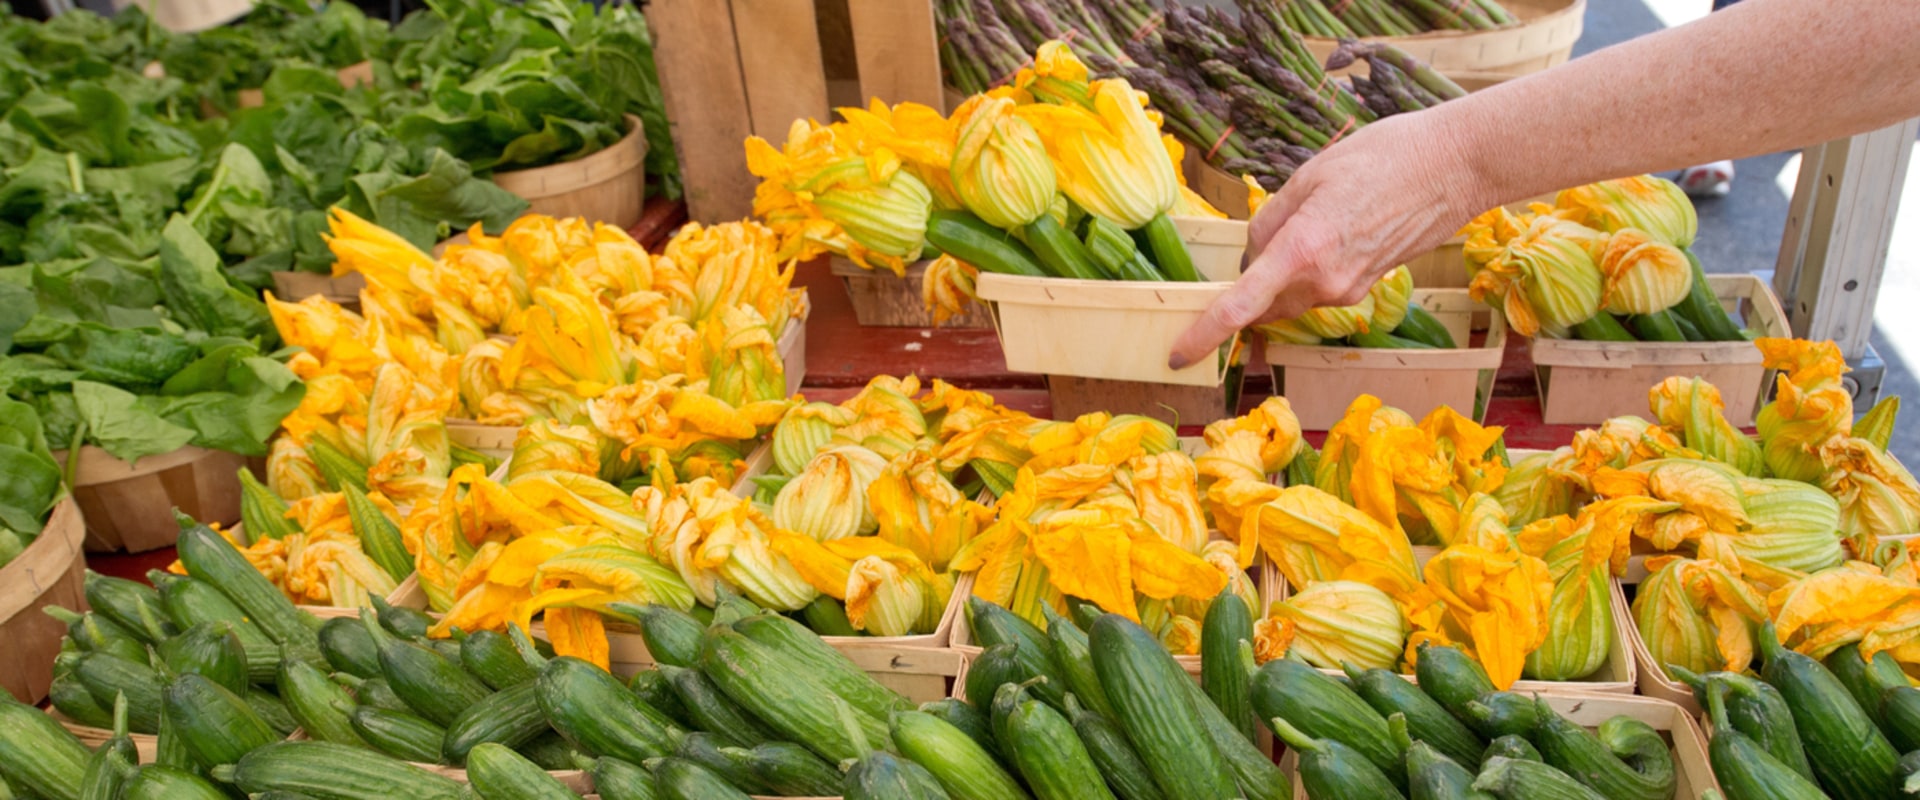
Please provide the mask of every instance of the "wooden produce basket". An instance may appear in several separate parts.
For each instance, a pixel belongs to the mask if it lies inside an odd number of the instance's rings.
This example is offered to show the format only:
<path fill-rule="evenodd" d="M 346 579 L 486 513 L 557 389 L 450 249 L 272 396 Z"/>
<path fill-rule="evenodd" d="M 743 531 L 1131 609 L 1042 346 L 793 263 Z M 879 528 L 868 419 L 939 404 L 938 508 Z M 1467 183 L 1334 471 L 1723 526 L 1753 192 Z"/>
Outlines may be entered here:
<path fill-rule="evenodd" d="M 1508 690 L 1525 694 L 1542 693 L 1602 695 L 1634 695 L 1638 679 L 1637 664 L 1629 638 L 1633 630 L 1620 580 L 1610 580 L 1611 612 L 1614 624 L 1607 660 L 1596 672 L 1583 679 L 1574 681 L 1543 681 L 1523 679 L 1516 681 Z M 1290 597 L 1291 588 L 1277 569 L 1265 571 L 1269 582 L 1260 593 L 1270 603 Z M 1430 546 L 1414 546 L 1416 563 L 1420 568 L 1442 548 Z M 1417 677 L 1411 674 L 1401 674 L 1406 680 L 1417 683 Z M 1321 670 L 1332 675 L 1340 675 L 1341 670 Z"/>
<path fill-rule="evenodd" d="M 1542 693 L 1539 697 L 1572 722 L 1592 730 L 1613 717 L 1625 716 L 1647 723 L 1668 740 L 1677 778 L 1674 800 L 1701 800 L 1710 789 L 1717 793 L 1720 789 L 1709 760 L 1707 739 L 1693 715 L 1675 705 L 1658 699 L 1628 696 Z M 1280 761 L 1282 769 L 1294 777 L 1295 797 L 1307 797 L 1297 769 L 1298 754 L 1289 751 Z"/>
<path fill-rule="evenodd" d="M 492 179 L 498 186 L 530 202 L 529 212 L 559 217 L 581 217 L 590 222 L 603 222 L 625 230 L 639 221 L 644 207 L 645 183 L 645 159 L 649 149 L 640 117 L 628 113 L 624 118 L 628 129 L 624 137 L 610 146 L 577 160 L 539 167 L 494 173 Z"/>
<path fill-rule="evenodd" d="M 274 292 L 276 299 L 286 302 L 298 302 L 310 296 L 318 295 L 349 310 L 357 311 L 360 307 L 360 293 L 367 285 L 364 275 L 354 272 L 336 277 L 318 273 L 291 271 L 278 271 L 271 273 L 274 283 Z"/>
<path fill-rule="evenodd" d="M 1287 397 L 1304 430 L 1326 430 L 1340 420 L 1355 396 L 1365 393 L 1379 397 L 1385 405 L 1400 408 L 1418 420 L 1440 406 L 1449 406 L 1478 420 L 1484 419 L 1487 401 L 1504 352 L 1508 332 L 1502 315 L 1494 313 L 1483 342 L 1471 346 L 1472 317 L 1485 309 L 1462 289 L 1433 289 L 1416 288 L 1411 299 L 1434 314 L 1462 348 L 1446 350 L 1410 350 L 1265 343 L 1266 359 L 1272 371 L 1275 394 Z"/>
<path fill-rule="evenodd" d="M 1380 41 L 1392 44 L 1444 74 L 1466 73 L 1474 76 L 1516 78 L 1567 62 L 1583 29 L 1586 0 L 1503 0 L 1504 7 L 1519 21 L 1517 25 L 1486 31 L 1437 31 L 1401 37 L 1369 37 L 1361 41 Z M 1337 48 L 1338 40 L 1305 36 L 1306 47 L 1322 62 Z"/>
<path fill-rule="evenodd" d="M 7 643 L 0 651 L 0 686 L 22 703 L 37 703 L 46 697 L 52 681 L 54 657 L 60 652 L 67 625 L 41 612 L 49 604 L 79 610 L 87 608 L 83 590 L 86 567 L 82 546 L 86 530 L 78 504 L 70 497 L 57 502 L 40 534 L 13 559 L 0 569 L 0 640 Z"/>
<path fill-rule="evenodd" d="M 1750 342 L 1701 342 L 1673 343 L 1573 341 L 1538 338 L 1530 343 L 1544 422 L 1550 425 L 1594 425 L 1620 415 L 1647 415 L 1649 389 L 1669 377 L 1701 377 L 1718 388 L 1725 403 L 1725 417 L 1737 427 L 1750 427 L 1771 385 L 1760 351 Z M 1792 336 L 1786 316 L 1766 282 L 1752 275 L 1708 275 L 1709 285 L 1724 307 L 1744 320 L 1743 326 L 1765 337 Z"/>
<path fill-rule="evenodd" d="M 1230 220 L 1182 217 L 1175 220 L 1205 283 L 1087 280 L 981 273 L 975 287 L 980 298 L 989 303 L 1009 371 L 1183 386 L 1220 386 L 1228 371 L 1229 359 L 1224 357 L 1178 370 L 1169 369 L 1165 360 L 1179 336 L 1199 318 L 1213 301 L 1230 290 L 1239 273 L 1246 240 L 1246 223 Z"/>
<path fill-rule="evenodd" d="M 908 265 L 904 276 L 895 276 L 890 271 L 863 269 L 846 257 L 830 256 L 830 272 L 845 284 L 858 324 L 871 327 L 937 327 L 923 297 L 924 275 L 929 262 L 918 262 Z M 992 328 L 992 318 L 985 305 L 971 304 L 963 313 L 937 325 L 944 328 L 983 329 Z"/>
<path fill-rule="evenodd" d="M 806 322 L 811 310 L 810 303 L 803 303 L 801 310 L 791 316 L 786 326 L 776 341 L 776 350 L 781 359 L 784 378 L 786 395 L 790 397 L 798 393 L 803 385 L 807 367 L 807 351 Z M 802 298 L 806 296 L 802 289 Z"/>
<path fill-rule="evenodd" d="M 86 521 L 86 549 L 95 552 L 123 551 L 137 553 L 174 545 L 179 529 L 172 512 L 175 508 L 201 522 L 229 525 L 239 522 L 240 500 L 239 470 L 247 466 L 246 456 L 191 446 L 127 463 L 90 444 L 81 449 L 72 492 Z M 66 463 L 66 451 L 54 452 L 55 462 Z"/>
<path fill-rule="evenodd" d="M 710 223 L 749 217 L 758 180 L 747 170 L 741 143 L 749 136 L 761 136 L 778 148 L 794 120 L 830 121 L 832 107 L 865 106 L 872 97 L 893 104 L 912 101 L 945 111 L 932 3 L 891 0 L 848 0 L 826 3 L 809 0 L 653 0 L 644 9 L 654 35 L 656 64 L 684 183 L 690 219 Z"/>
<path fill-rule="evenodd" d="M 1206 424 L 1232 416 L 1240 396 L 1240 382 L 1229 377 L 1218 386 L 1199 386 L 1111 380 L 1063 375 L 1050 375 L 1046 379 L 1052 416 L 1056 419 L 1069 420 L 1089 413 L 1136 414 L 1153 417 L 1176 427 Z"/>

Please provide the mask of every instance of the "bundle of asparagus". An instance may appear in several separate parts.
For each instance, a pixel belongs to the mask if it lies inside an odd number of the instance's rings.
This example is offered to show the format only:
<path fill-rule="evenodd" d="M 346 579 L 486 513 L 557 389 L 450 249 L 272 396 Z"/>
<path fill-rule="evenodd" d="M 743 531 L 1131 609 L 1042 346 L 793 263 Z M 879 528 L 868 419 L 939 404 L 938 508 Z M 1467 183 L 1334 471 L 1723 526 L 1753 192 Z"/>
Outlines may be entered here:
<path fill-rule="evenodd" d="M 1236 174 L 1254 176 L 1267 190 L 1277 189 L 1302 163 L 1335 140 L 1380 117 L 1425 108 L 1464 94 L 1462 89 L 1403 51 L 1384 43 L 1343 41 L 1324 69 L 1288 20 L 1288 10 L 1273 0 L 1238 0 L 1239 15 L 1217 8 L 1172 3 L 1161 13 L 1142 0 L 940 0 L 943 60 L 950 84 L 975 93 L 1008 81 L 1030 58 L 1028 39 L 1058 30 L 1097 77 L 1122 77 L 1147 94 L 1164 117 L 1164 127 L 1196 146 L 1210 163 Z M 1327 70 L 1343 68 L 1365 60 L 1368 74 L 1345 83 L 1328 78 Z"/>

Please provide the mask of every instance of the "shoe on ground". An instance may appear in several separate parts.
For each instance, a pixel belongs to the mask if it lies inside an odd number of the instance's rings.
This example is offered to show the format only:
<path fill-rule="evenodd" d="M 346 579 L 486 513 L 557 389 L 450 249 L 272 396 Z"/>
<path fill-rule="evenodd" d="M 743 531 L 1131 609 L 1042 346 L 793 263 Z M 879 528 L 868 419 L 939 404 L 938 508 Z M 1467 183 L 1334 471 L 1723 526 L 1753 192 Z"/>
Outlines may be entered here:
<path fill-rule="evenodd" d="M 1715 197 L 1723 197 L 1729 194 L 1734 174 L 1734 164 L 1727 159 L 1685 169 L 1680 174 L 1676 182 L 1688 196 L 1700 198 Z"/>

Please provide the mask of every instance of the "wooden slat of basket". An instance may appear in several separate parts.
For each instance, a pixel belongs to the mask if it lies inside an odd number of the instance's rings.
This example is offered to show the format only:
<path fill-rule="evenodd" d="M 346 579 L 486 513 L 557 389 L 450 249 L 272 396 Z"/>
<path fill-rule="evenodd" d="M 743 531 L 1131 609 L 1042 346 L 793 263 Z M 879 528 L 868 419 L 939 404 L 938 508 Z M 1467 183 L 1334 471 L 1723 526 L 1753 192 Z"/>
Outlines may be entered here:
<path fill-rule="evenodd" d="M 83 592 L 86 567 L 82 544 L 86 534 L 81 512 L 71 497 L 57 502 L 40 534 L 14 558 L 0 569 L 0 640 L 6 643 L 0 650 L 0 686 L 20 702 L 37 703 L 46 696 L 52 681 L 54 658 L 59 654 L 66 625 L 40 611 L 47 605 L 57 605 L 81 611 L 87 607 Z"/>

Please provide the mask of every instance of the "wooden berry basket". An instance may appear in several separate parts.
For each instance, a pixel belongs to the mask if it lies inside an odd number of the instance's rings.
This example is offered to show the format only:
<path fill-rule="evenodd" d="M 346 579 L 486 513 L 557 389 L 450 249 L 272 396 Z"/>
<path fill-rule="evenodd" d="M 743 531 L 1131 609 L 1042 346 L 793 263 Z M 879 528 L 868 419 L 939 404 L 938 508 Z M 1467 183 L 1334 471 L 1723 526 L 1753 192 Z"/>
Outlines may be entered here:
<path fill-rule="evenodd" d="M 830 272 L 845 285 L 858 324 L 870 327 L 938 327 L 954 329 L 987 329 L 992 327 L 992 319 L 985 306 L 971 303 L 963 313 L 937 325 L 923 298 L 924 275 L 930 262 L 922 261 L 908 265 L 904 276 L 895 276 L 889 271 L 864 269 L 845 257 L 835 255 L 830 257 Z"/>
<path fill-rule="evenodd" d="M 644 207 L 645 183 L 645 160 L 648 150 L 643 124 L 637 115 L 625 115 L 628 132 L 622 139 L 604 149 L 577 160 L 540 167 L 493 173 L 495 184 L 529 201 L 528 212 L 559 217 L 581 217 L 590 222 L 603 222 L 627 230 L 639 221 Z"/>
<path fill-rule="evenodd" d="M 275 298 L 284 302 L 298 302 L 310 296 L 318 295 L 349 310 L 356 311 L 360 308 L 360 294 L 367 286 L 364 276 L 357 271 L 336 277 L 324 274 L 294 271 L 278 271 L 272 273 Z"/>
<path fill-rule="evenodd" d="M 86 567 L 82 544 L 86 530 L 77 502 L 65 497 L 55 505 L 41 533 L 0 571 L 0 640 L 7 643 L 0 651 L 0 686 L 22 703 L 36 703 L 46 697 L 52 681 L 54 660 L 60 651 L 66 625 L 40 611 L 47 605 L 58 605 L 72 609 L 86 609 L 83 588 Z"/>
<path fill-rule="evenodd" d="M 1566 63 L 1583 30 L 1586 0 L 1503 0 L 1503 5 L 1519 21 L 1516 25 L 1484 31 L 1436 31 L 1400 37 L 1369 37 L 1361 40 L 1390 43 L 1449 77 L 1458 73 L 1511 79 Z M 1308 49 L 1323 62 L 1338 47 L 1338 40 L 1315 37 L 1303 37 Z"/>
<path fill-rule="evenodd" d="M 1572 722 L 1592 730 L 1613 717 L 1624 716 L 1644 722 L 1663 734 L 1671 746 L 1670 753 L 1674 760 L 1677 784 L 1673 797 L 1677 800 L 1700 800 L 1709 790 L 1718 793 L 1720 789 L 1710 763 L 1707 738 L 1691 714 L 1671 703 L 1658 699 L 1628 696 L 1542 693 L 1537 696 Z M 1305 797 L 1305 789 L 1298 774 L 1296 753 L 1288 752 L 1281 760 L 1282 769 L 1294 777 L 1294 789 L 1296 797 Z"/>
<path fill-rule="evenodd" d="M 1721 390 L 1727 420 L 1738 427 L 1750 427 L 1772 384 L 1758 349 L 1751 342 L 1595 342 L 1535 338 L 1531 346 L 1544 423 L 1551 425 L 1594 425 L 1616 416 L 1648 414 L 1648 389 L 1673 376 L 1703 378 Z M 1744 326 L 1762 337 L 1792 336 L 1786 316 L 1767 283 L 1752 275 L 1708 275 L 1709 286 L 1724 307 L 1744 320 Z"/>
<path fill-rule="evenodd" d="M 240 502 L 239 470 L 247 466 L 246 456 L 191 446 L 128 463 L 112 456 L 102 449 L 89 445 L 81 449 L 72 492 L 86 523 L 86 549 L 95 552 L 143 552 L 173 545 L 179 532 L 172 512 L 175 508 L 199 521 L 229 525 L 239 522 Z M 53 453 L 56 462 L 66 463 L 66 451 Z"/>
<path fill-rule="evenodd" d="M 1229 369 L 1229 358 L 1205 360 L 1180 370 L 1169 369 L 1162 354 L 1170 354 L 1173 344 L 1238 277 L 1246 241 L 1246 222 L 1181 216 L 1174 220 L 1192 255 L 1195 267 L 1207 281 L 1196 283 L 1088 280 L 981 273 L 976 282 L 977 293 L 990 307 L 1009 371 L 1169 385 L 1214 387 L 1222 384 Z"/>
<path fill-rule="evenodd" d="M 1507 329 L 1503 316 L 1494 312 L 1484 340 L 1477 346 L 1471 344 L 1472 318 L 1484 309 L 1462 289 L 1419 289 L 1415 289 L 1412 300 L 1433 313 L 1462 348 L 1443 350 L 1410 350 L 1265 343 L 1266 360 L 1271 369 L 1275 394 L 1287 397 L 1304 430 L 1326 430 L 1340 420 L 1354 397 L 1364 393 L 1379 397 L 1385 405 L 1400 408 L 1419 420 L 1441 406 L 1470 410 L 1473 419 L 1484 420 L 1486 404 L 1505 349 Z"/>

